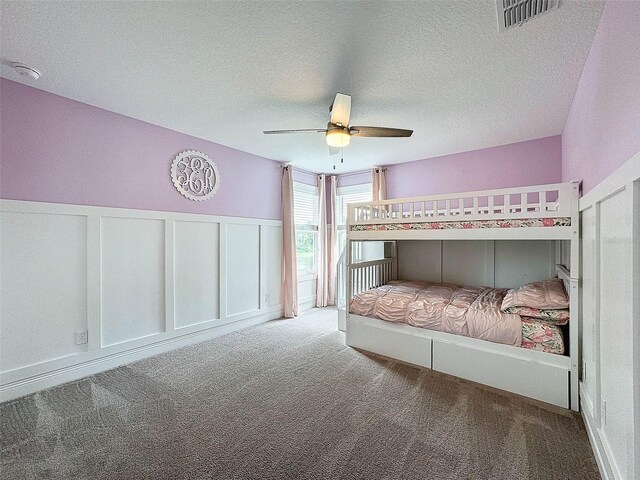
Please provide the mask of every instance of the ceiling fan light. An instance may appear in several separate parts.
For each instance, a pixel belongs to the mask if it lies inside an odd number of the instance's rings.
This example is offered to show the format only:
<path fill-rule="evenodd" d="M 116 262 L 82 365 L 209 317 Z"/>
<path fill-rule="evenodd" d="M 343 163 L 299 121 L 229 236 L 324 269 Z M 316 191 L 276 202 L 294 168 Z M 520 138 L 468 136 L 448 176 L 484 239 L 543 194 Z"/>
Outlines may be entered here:
<path fill-rule="evenodd" d="M 349 145 L 350 141 L 350 136 L 346 129 L 335 129 L 333 130 L 329 130 L 326 134 L 326 141 L 328 145 L 332 147 L 341 148 Z"/>

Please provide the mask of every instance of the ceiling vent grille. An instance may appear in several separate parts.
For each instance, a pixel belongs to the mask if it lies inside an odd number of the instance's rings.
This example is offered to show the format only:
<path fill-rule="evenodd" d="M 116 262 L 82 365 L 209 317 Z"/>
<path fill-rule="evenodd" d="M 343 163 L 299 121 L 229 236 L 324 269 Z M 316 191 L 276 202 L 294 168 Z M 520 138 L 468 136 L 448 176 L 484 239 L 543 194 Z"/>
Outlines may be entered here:
<path fill-rule="evenodd" d="M 496 0 L 497 4 L 499 31 L 502 32 L 514 27 L 523 25 L 526 22 L 558 7 L 558 0 Z"/>

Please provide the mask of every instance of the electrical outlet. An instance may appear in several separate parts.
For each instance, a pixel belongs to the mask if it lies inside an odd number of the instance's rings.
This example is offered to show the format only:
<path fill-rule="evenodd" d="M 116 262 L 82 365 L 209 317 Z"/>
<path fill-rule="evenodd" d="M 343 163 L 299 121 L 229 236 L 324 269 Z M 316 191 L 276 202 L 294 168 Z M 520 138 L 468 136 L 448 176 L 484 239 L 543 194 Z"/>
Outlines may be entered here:
<path fill-rule="evenodd" d="M 601 408 L 601 423 L 602 425 L 606 425 L 606 402 L 601 396 L 601 404 L 600 402 Z"/>
<path fill-rule="evenodd" d="M 270 295 L 269 293 L 265 293 L 264 295 L 264 299 L 265 303 L 269 303 L 270 299 Z"/>
<path fill-rule="evenodd" d="M 82 331 L 76 331 L 74 335 L 74 341 L 75 345 L 80 345 L 89 343 L 88 342 L 88 333 L 87 329 Z"/>

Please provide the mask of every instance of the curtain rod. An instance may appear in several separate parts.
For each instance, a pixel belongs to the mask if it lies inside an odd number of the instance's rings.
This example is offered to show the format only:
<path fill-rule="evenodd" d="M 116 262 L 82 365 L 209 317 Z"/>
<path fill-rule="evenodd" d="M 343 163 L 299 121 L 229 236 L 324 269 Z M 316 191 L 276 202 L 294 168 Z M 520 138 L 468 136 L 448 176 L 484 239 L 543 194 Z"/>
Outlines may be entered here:
<path fill-rule="evenodd" d="M 292 164 L 284 164 L 280 163 L 280 168 L 286 168 L 290 167 L 294 170 L 303 173 L 311 175 L 318 175 L 318 173 L 312 172 L 298 167 Z"/>
<path fill-rule="evenodd" d="M 284 164 L 280 163 L 280 168 L 284 168 L 291 167 L 293 170 L 310 175 L 319 175 L 319 173 L 312 172 L 308 170 L 303 169 L 292 164 Z M 346 177 L 364 174 L 370 172 L 370 170 L 360 170 L 362 171 L 350 172 L 342 174 L 333 174 L 325 173 L 326 176 L 336 176 L 341 178 Z M 387 171 L 387 167 L 370 167 L 373 168 L 381 168 L 383 171 Z"/>

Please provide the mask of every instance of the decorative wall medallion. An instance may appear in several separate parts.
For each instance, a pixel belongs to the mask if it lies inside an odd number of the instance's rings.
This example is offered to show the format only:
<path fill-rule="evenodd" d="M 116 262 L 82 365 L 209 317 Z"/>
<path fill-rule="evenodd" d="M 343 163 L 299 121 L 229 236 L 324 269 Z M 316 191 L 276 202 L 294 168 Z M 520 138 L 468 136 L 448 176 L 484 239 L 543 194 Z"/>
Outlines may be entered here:
<path fill-rule="evenodd" d="M 176 156 L 172 163 L 171 172 L 172 181 L 178 192 L 187 198 L 196 201 L 202 201 L 207 200 L 215 194 L 219 186 L 219 174 L 217 168 L 212 160 L 205 154 L 201 152 L 193 150 L 188 150 L 182 152 Z"/>

